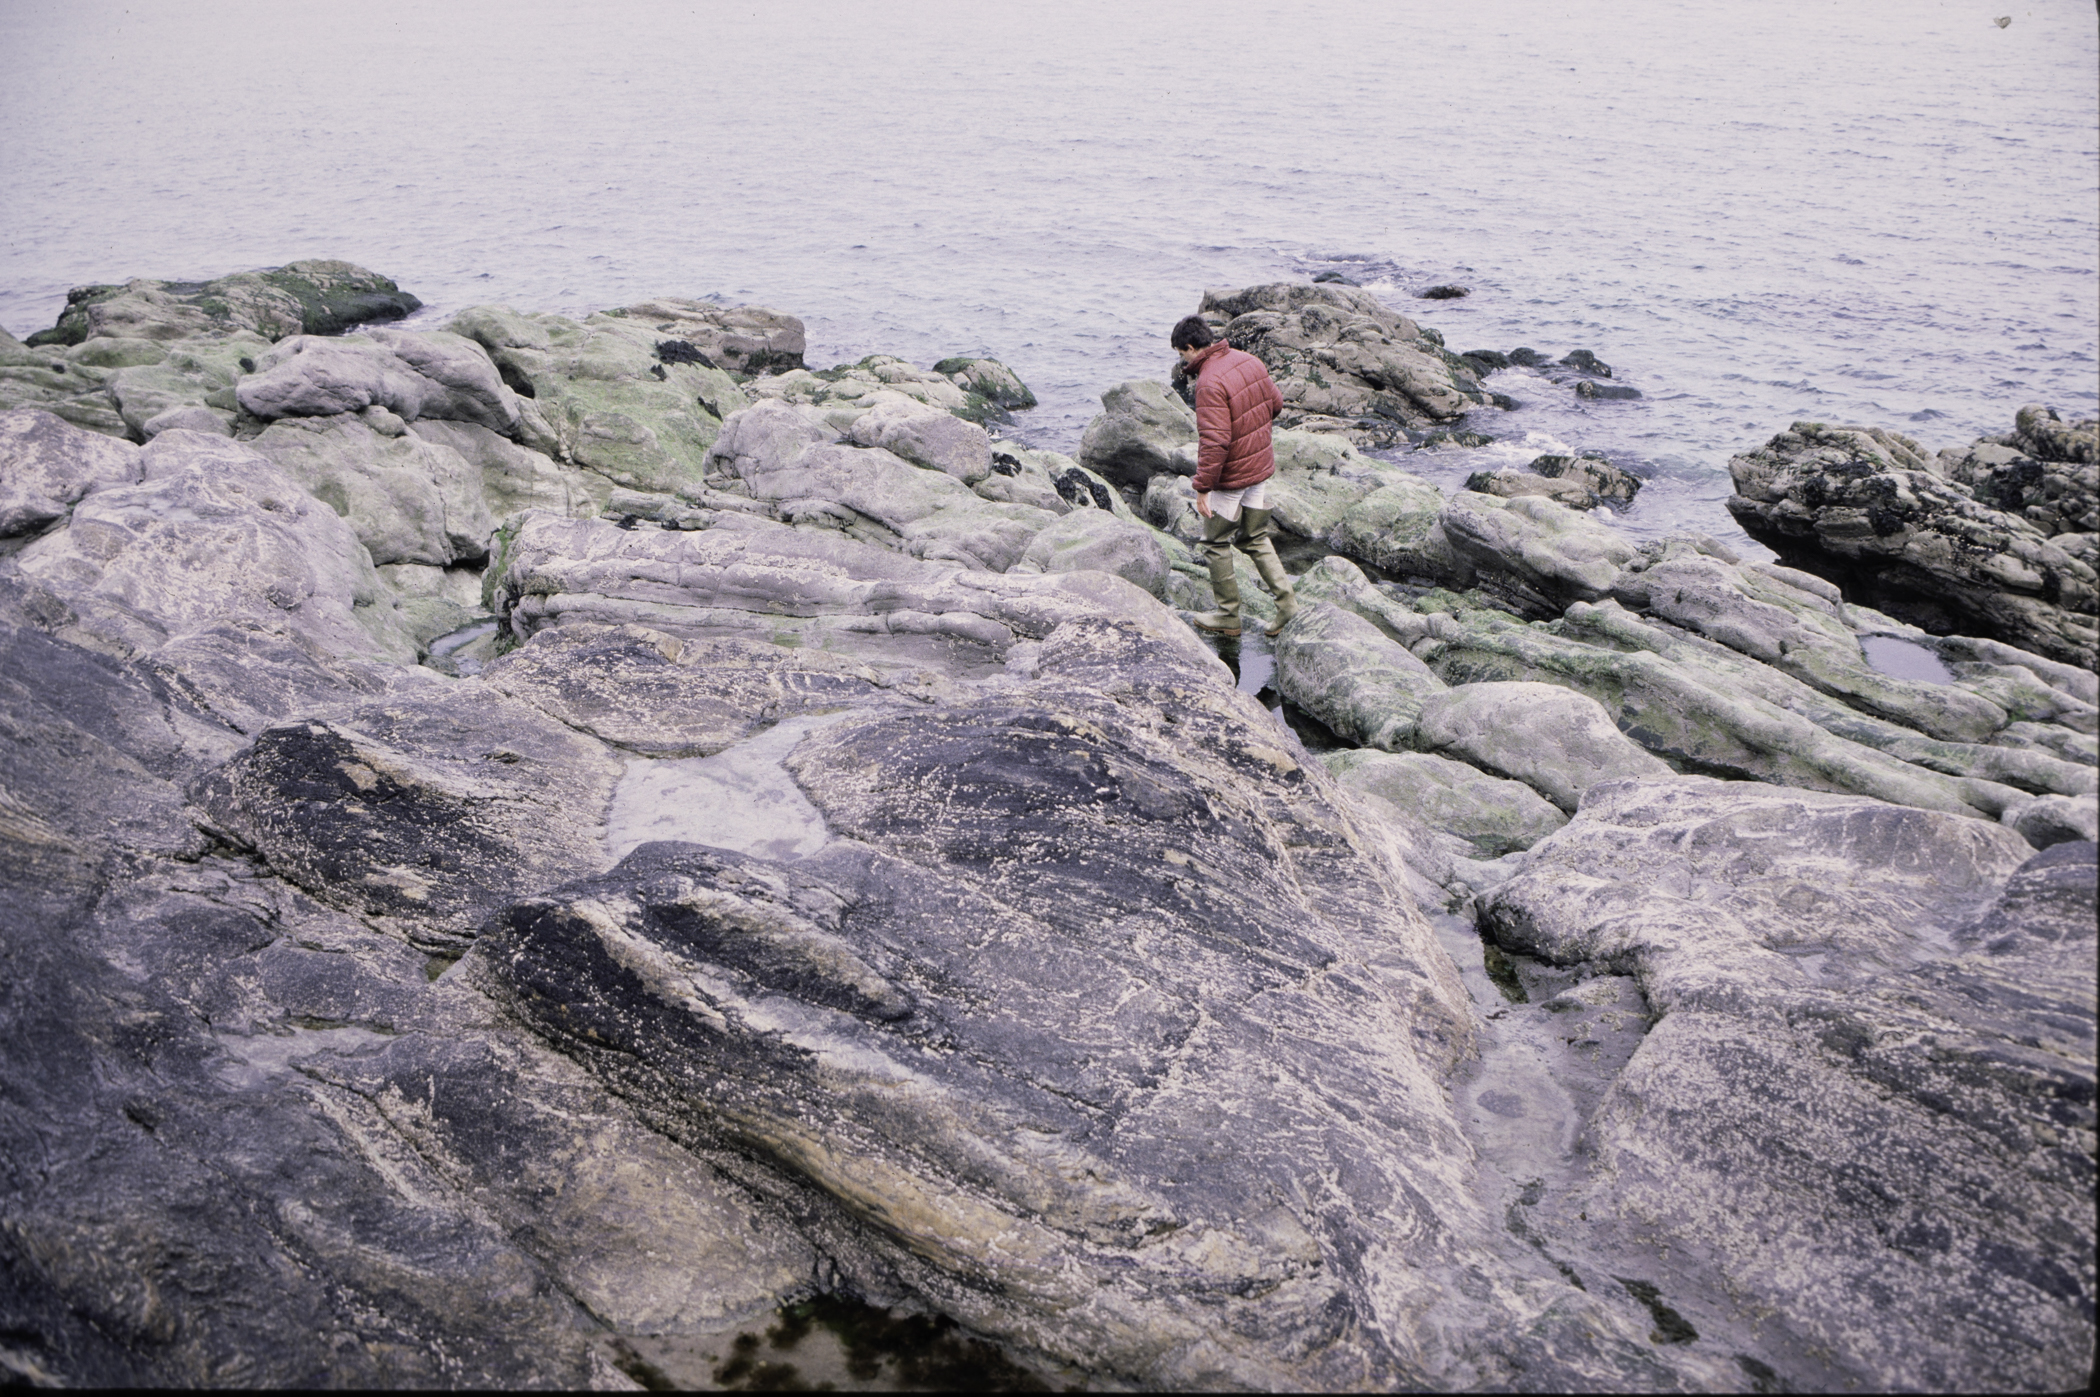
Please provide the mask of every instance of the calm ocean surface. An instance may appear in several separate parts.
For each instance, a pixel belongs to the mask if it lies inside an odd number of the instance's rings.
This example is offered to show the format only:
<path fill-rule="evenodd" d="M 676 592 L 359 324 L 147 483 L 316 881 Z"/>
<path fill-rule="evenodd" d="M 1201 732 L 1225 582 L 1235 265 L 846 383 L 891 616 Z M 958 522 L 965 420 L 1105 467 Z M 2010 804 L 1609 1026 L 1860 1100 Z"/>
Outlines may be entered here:
<path fill-rule="evenodd" d="M 1167 371 L 1166 330 L 1207 288 L 1343 270 L 1464 348 L 1592 349 L 1647 396 L 1638 403 L 1579 404 L 1568 390 L 1516 372 L 1495 381 L 1527 406 L 1476 416 L 1504 444 L 1483 453 L 1416 453 L 1408 463 L 1441 481 L 1555 448 L 1601 449 L 1654 479 L 1625 522 L 1641 533 L 1684 526 L 1739 540 L 1723 509 L 1727 459 L 1801 416 L 1893 426 L 1936 448 L 2008 428 L 2016 406 L 2036 399 L 2084 415 L 2100 400 L 2100 45 L 2088 0 L 1567 3 L 1209 3 L 907 4 L 343 0 L 322 10 L 249 0 L 0 0 L 0 322 L 19 336 L 52 323 L 70 285 L 135 276 L 205 277 L 306 256 L 341 256 L 392 276 L 431 305 L 421 324 L 483 300 L 576 313 L 666 292 L 764 304 L 805 318 L 814 365 L 890 351 L 924 364 L 953 353 L 986 353 L 1011 363 L 1044 399 L 1019 430 L 1034 442 L 1070 450 L 1106 386 Z M 1448 280 L 1473 289 L 1464 301 L 1413 301 L 1413 291 Z"/>

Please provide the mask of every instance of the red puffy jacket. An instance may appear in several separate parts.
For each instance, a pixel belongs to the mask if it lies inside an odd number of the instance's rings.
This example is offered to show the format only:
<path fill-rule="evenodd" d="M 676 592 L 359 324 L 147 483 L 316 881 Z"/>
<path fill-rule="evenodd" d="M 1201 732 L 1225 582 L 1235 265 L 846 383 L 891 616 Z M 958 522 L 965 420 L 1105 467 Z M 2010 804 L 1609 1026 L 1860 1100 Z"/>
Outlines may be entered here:
<path fill-rule="evenodd" d="M 1196 407 L 1199 443 L 1197 472 L 1192 483 L 1197 492 L 1244 489 L 1272 476 L 1275 468 L 1270 425 L 1284 401 L 1261 360 L 1218 341 L 1205 348 L 1191 363 L 1190 372 L 1197 376 Z"/>

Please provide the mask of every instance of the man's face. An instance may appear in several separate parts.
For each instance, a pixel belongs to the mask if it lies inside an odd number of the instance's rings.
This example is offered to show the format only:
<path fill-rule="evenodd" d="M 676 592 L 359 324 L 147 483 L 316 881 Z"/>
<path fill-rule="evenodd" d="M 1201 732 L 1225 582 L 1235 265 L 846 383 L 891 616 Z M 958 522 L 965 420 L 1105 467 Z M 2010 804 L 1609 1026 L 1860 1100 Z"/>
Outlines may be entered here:
<path fill-rule="evenodd" d="M 1202 347 L 1187 347 L 1176 351 L 1185 365 L 1192 366 L 1196 356 L 1202 352 Z"/>

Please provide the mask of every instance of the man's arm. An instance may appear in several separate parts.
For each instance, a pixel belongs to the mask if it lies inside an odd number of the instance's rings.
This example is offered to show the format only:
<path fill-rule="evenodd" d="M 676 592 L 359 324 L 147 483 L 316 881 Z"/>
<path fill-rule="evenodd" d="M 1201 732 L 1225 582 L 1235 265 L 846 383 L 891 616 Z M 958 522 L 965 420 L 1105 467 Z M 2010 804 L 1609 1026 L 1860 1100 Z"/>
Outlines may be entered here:
<path fill-rule="evenodd" d="M 1196 412 L 1198 432 L 1198 470 L 1192 483 L 1200 498 L 1215 487 L 1227 459 L 1231 442 L 1231 417 L 1228 397 L 1220 374 L 1206 374 L 1198 379 L 1196 394 Z"/>

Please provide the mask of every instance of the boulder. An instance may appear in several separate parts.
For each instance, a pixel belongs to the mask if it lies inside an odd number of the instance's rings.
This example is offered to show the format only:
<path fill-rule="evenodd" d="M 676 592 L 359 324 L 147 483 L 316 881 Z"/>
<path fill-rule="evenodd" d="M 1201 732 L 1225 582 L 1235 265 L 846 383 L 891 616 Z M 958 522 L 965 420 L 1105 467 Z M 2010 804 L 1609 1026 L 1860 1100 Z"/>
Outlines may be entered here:
<path fill-rule="evenodd" d="M 50 350 L 29 348 L 16 341 L 11 348 L 0 344 L 0 410 L 41 409 L 79 427 L 117 437 L 128 437 L 131 433 L 106 389 L 111 370 L 86 363 L 75 363 Z"/>
<path fill-rule="evenodd" d="M 726 370 L 662 345 L 675 344 L 649 320 L 630 315 L 595 314 L 580 323 L 558 315 L 525 316 L 504 307 L 481 306 L 462 311 L 447 329 L 484 347 L 503 383 L 520 398 L 518 440 L 628 488 L 671 493 L 701 484 L 703 458 L 726 417 L 748 405 L 746 395 Z"/>
<path fill-rule="evenodd" d="M 0 1078 L 13 1148 L 40 1161 L 0 1199 L 9 1252 L 10 1359 L 17 1371 L 77 1385 L 204 1387 L 231 1374 L 275 1387 L 321 1384 L 609 1387 L 625 1380 L 604 1347 L 610 1335 L 705 1336 L 765 1317 L 815 1279 L 815 1255 L 788 1223 L 656 1131 L 571 1063 L 492 1013 L 461 975 L 431 980 L 446 963 L 311 899 L 198 831 L 182 794 L 187 773 L 216 759 L 192 742 L 198 722 L 156 677 L 37 633 L 0 628 L 0 726 L 37 744 L 0 743 L 0 938 L 17 1004 L 0 1022 Z M 250 668 L 277 668 L 280 653 L 259 645 L 241 656 Z M 150 1055 L 122 1047 L 150 1033 Z"/>
<path fill-rule="evenodd" d="M 1286 402 L 1278 426 L 1342 433 L 1361 446 L 1391 446 L 1404 439 L 1406 430 L 1453 419 L 1486 400 L 1472 369 L 1404 317 L 1386 308 L 1368 291 L 1336 284 L 1277 283 L 1234 290 L 1212 290 L 1205 293 L 1199 312 L 1221 325 L 1226 342 L 1264 360 Z"/>
<path fill-rule="evenodd" d="M 752 381 L 745 388 L 752 401 L 768 398 L 817 408 L 837 432 L 846 432 L 856 419 L 872 407 L 899 395 L 974 423 L 986 417 L 984 401 L 973 396 L 945 374 L 923 370 L 895 356 L 874 355 L 824 371 L 794 370 Z"/>
<path fill-rule="evenodd" d="M 484 348 L 458 334 L 376 330 L 338 338 L 299 336 L 282 341 L 256 359 L 254 375 L 242 379 L 235 390 L 241 408 L 256 418 L 323 417 L 380 407 L 409 422 L 428 417 L 467 422 L 515 437 L 521 429 L 517 396 L 504 384 Z"/>
<path fill-rule="evenodd" d="M 2066 663 L 2093 668 L 2096 651 L 2095 609 L 2100 606 L 2094 566 L 2053 541 L 2031 522 L 1978 500 L 1968 486 L 1938 475 L 1915 442 L 1885 431 L 1801 422 L 1757 451 L 1730 458 L 1735 490 L 1728 507 L 1747 532 L 1779 553 L 1782 561 L 1833 581 L 1850 597 L 1937 632 L 1977 630 Z"/>
<path fill-rule="evenodd" d="M 944 472 L 969 485 L 985 479 L 991 468 L 991 442 L 983 427 L 901 395 L 889 395 L 853 421 L 846 437 L 861 446 L 880 447 L 919 466 Z"/>
<path fill-rule="evenodd" d="M 841 1277 L 880 1290 L 893 1276 L 975 1330 L 1142 1385 L 1173 1387 L 1442 1385 L 1514 1375 L 1500 1309 L 1523 1315 L 1525 1374 L 1568 1387 L 1652 1363 L 1632 1318 L 1574 1290 L 1456 1198 L 1472 1165 L 1438 1076 L 1465 1055 L 1471 1035 L 1462 991 L 1375 845 L 1349 840 L 1331 781 L 1283 751 L 1273 719 L 1206 669 L 1114 622 L 1087 622 L 1047 636 L 1033 686 L 996 701 L 858 711 L 807 735 L 783 757 L 781 774 L 819 810 L 824 837 L 799 854 L 769 859 L 686 842 L 644 844 L 610 873 L 516 905 L 472 960 L 509 989 L 515 1010 L 682 1139 L 728 1143 L 762 1196 L 793 1199 L 842 1238 Z M 1447 1265 L 1484 1277 L 1464 1326 L 1433 1324 Z"/>
<path fill-rule="evenodd" d="M 1478 577 L 1482 586 L 1532 616 L 1556 616 L 1570 601 L 1594 601 L 1609 595 L 1620 570 L 1636 556 L 1632 544 L 1625 537 L 1555 502 L 1539 496 L 1521 496 L 1507 500 L 1466 490 L 1453 495 L 1437 516 L 1442 536 Z"/>
<path fill-rule="evenodd" d="M 95 285 L 73 289 L 55 326 L 29 336 L 28 346 L 73 345 L 101 337 L 167 341 L 246 330 L 271 341 L 298 334 L 335 335 L 362 323 L 398 319 L 420 308 L 421 302 L 388 279 L 346 262 L 317 259 L 195 283 L 136 279 L 120 285 Z"/>
<path fill-rule="evenodd" d="M 1671 1295 L 1711 1295 L 1701 1326 L 1756 1324 L 1770 1369 L 1814 1388 L 2066 1388 L 2084 1383 L 2092 1341 L 2079 1299 L 2091 1294 L 2094 1250 L 2089 1156 L 2093 1025 L 2092 845 L 2065 845 L 2029 860 L 2026 843 L 1998 825 L 1845 797 L 1681 778 L 1600 786 L 1569 825 L 1523 854 L 1524 869 L 1485 898 L 1483 925 L 1502 947 L 1563 965 L 1634 975 L 1654 1021 L 1585 1127 L 1586 1177 L 1529 1212 L 1531 1233 L 1579 1272 L 1599 1238 L 1639 1236 L 1657 1258 L 1650 1284 Z"/>
<path fill-rule="evenodd" d="M 1345 742 L 1395 751 L 1412 748 L 1424 705 L 1448 687 L 1428 667 L 1370 622 L 1330 602 L 1313 602 L 1274 643 L 1277 689 Z"/>
<path fill-rule="evenodd" d="M 500 524 L 510 522 L 525 511 L 538 510 L 579 517 L 593 516 L 608 502 L 615 487 L 602 475 L 564 467 L 542 452 L 523 446 L 480 425 L 442 419 L 424 419 L 410 425 L 408 430 L 425 443 L 450 450 L 479 472 L 479 496 L 488 513 Z"/>
<path fill-rule="evenodd" d="M 1192 409 L 1164 385 L 1152 380 L 1132 380 L 1111 388 L 1102 395 L 1103 411 L 1086 427 L 1078 453 L 1078 461 L 1114 484 L 1143 489 L 1153 474 L 1194 475 L 1196 468 L 1196 420 Z"/>
<path fill-rule="evenodd" d="M 483 473 L 449 447 L 391 425 L 394 435 L 383 434 L 355 415 L 289 417 L 273 424 L 250 444 L 307 492 L 345 518 L 376 564 L 413 563 L 441 566 L 484 561 L 496 523 L 482 494 Z"/>
<path fill-rule="evenodd" d="M 141 483 L 106 486 L 75 505 L 69 528 L 38 538 L 12 561 L 30 592 L 24 604 L 47 630 L 127 657 L 155 650 L 179 635 L 234 621 L 261 634 L 294 637 L 325 655 L 360 655 L 410 660 L 414 650 L 376 607 L 382 593 L 368 555 L 347 523 L 250 447 L 215 436 L 180 430 L 160 434 L 140 453 Z"/>
<path fill-rule="evenodd" d="M 1941 450 L 1932 467 L 1954 482 L 1967 486 L 1979 501 L 2032 523 L 2046 537 L 2100 533 L 2100 479 L 2096 479 L 2094 442 L 2100 435 L 2100 424 L 2090 419 L 2065 425 L 2052 408 L 2036 404 L 2019 409 L 2014 432 L 2003 437 L 1980 439 L 1968 447 Z M 2077 555 L 2090 564 L 2095 560 L 2081 551 Z"/>
<path fill-rule="evenodd" d="M 1716 641 L 1790 675 L 1857 708 L 1950 742 L 1981 743 L 2008 724 L 2008 710 L 1981 694 L 1953 684 L 1904 679 L 1876 670 L 1865 656 L 1858 636 L 1827 599 L 1765 572 L 1733 566 L 1672 539 L 1659 551 L 1631 562 L 1614 587 L 1614 596 L 1656 617 Z"/>
<path fill-rule="evenodd" d="M 707 461 L 736 473 L 755 499 L 772 503 L 783 518 L 805 527 L 840 530 L 857 539 L 926 558 L 943 559 L 1002 573 L 1019 561 L 1033 536 L 1056 516 L 1031 506 L 988 501 L 947 473 L 918 468 L 887 450 L 828 442 L 829 431 L 785 404 L 762 404 L 753 410 L 748 429 L 741 413 Z"/>
<path fill-rule="evenodd" d="M 1063 498 L 1056 483 L 1064 473 L 1076 468 L 1076 462 L 1060 453 L 1030 449 L 1009 441 L 1001 441 L 992 447 L 988 474 L 971 487 L 980 497 L 997 502 L 1023 504 L 1054 514 L 1060 514 L 1074 507 Z"/>
<path fill-rule="evenodd" d="M 711 302 L 665 297 L 638 303 L 607 314 L 643 322 L 654 334 L 671 336 L 698 359 L 673 347 L 659 351 L 664 363 L 692 362 L 738 374 L 757 375 L 804 368 L 806 344 L 804 325 L 798 318 L 755 306 L 722 306 Z"/>
<path fill-rule="evenodd" d="M 975 399 L 982 399 L 986 410 L 969 413 L 979 420 L 986 415 L 1006 416 L 1012 412 L 1034 408 L 1038 399 L 1013 370 L 998 360 L 985 357 L 952 357 L 940 361 L 933 366 L 934 371 L 947 377 Z"/>
<path fill-rule="evenodd" d="M 1034 536 L 1015 569 L 1048 573 L 1095 569 L 1122 577 L 1165 601 L 1168 597 L 1169 562 L 1157 536 L 1148 528 L 1095 509 L 1080 509 L 1053 521 Z"/>
<path fill-rule="evenodd" d="M 1568 817 L 1522 781 L 1493 777 L 1468 762 L 1420 752 L 1389 753 L 1359 749 L 1331 754 L 1326 763 L 1347 790 L 1381 799 L 1428 828 L 1463 839 L 1477 858 L 1489 859 L 1526 849 L 1564 825 Z"/>
<path fill-rule="evenodd" d="M 1524 782 L 1562 811 L 1573 813 L 1587 790 L 1600 782 L 1669 775 L 1671 768 L 1621 735 L 1604 708 L 1590 697 L 1548 683 L 1487 681 L 1452 687 L 1424 698 L 1412 741 L 1419 750 L 1457 757 L 1494 774 Z"/>
<path fill-rule="evenodd" d="M 2052 794 L 2034 797 L 2007 808 L 2001 815 L 2001 822 L 2017 833 L 2034 848 L 2045 849 L 2067 842 L 2100 840 L 2100 800 L 2093 795 L 2075 796 Z"/>
<path fill-rule="evenodd" d="M 44 410 L 17 409 L 0 413 L 0 539 L 38 531 L 66 517 L 75 504 L 97 488 L 131 484 L 141 479 L 140 450 L 131 444 L 76 427 Z"/>
<path fill-rule="evenodd" d="M 256 333 L 240 331 L 220 337 L 174 341 L 159 346 L 162 352 L 156 360 L 115 368 L 105 384 L 131 438 L 143 441 L 175 425 L 227 435 L 241 410 L 237 395 L 237 383 L 270 349 L 270 341 Z M 84 349 L 112 341 L 90 340 L 79 348 Z"/>

